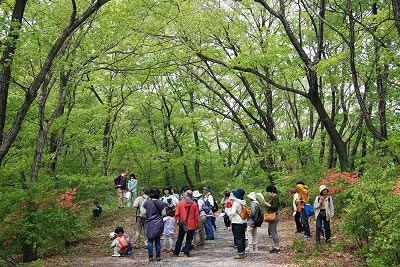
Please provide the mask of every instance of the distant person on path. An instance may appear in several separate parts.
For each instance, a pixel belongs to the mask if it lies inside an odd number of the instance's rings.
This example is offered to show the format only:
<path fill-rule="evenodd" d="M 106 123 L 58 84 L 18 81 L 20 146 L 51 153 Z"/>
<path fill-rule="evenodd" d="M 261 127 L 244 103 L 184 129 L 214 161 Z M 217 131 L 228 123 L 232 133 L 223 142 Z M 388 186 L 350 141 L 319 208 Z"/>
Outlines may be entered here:
<path fill-rule="evenodd" d="M 195 232 L 195 230 L 198 226 L 198 222 L 199 214 L 197 204 L 193 199 L 193 193 L 191 190 L 187 190 L 184 194 L 184 197 L 181 201 L 180 200 L 175 213 L 175 219 L 177 223 L 182 222 L 186 222 L 187 226 L 185 230 L 183 227 L 179 227 L 179 231 L 177 240 L 175 246 L 174 252 L 170 256 L 172 257 L 179 256 L 184 238 L 186 234 L 186 240 L 183 252 L 185 257 L 190 257 L 190 249 Z"/>
<path fill-rule="evenodd" d="M 97 218 L 102 214 L 102 208 L 98 201 L 95 200 L 94 202 L 93 200 L 94 208 L 92 209 L 93 215 L 96 219 Z"/>
<path fill-rule="evenodd" d="M 334 209 L 333 200 L 329 193 L 329 189 L 325 185 L 321 185 L 319 189 L 320 193 L 316 198 L 314 202 L 314 210 L 316 221 L 316 242 L 320 244 L 320 238 L 322 230 L 322 225 L 324 225 L 326 242 L 330 242 L 331 232 L 330 221 L 334 215 Z"/>
<path fill-rule="evenodd" d="M 274 222 L 272 222 L 268 223 L 268 229 L 273 239 L 274 243 L 274 248 L 269 252 L 272 253 L 277 253 L 281 252 L 280 243 L 279 245 L 280 240 L 277 231 L 277 225 L 279 221 L 280 217 L 280 216 L 278 212 L 279 206 L 279 196 L 276 187 L 273 185 L 269 185 L 266 190 L 269 195 L 270 199 L 268 202 L 266 200 L 265 204 L 267 208 L 267 213 L 277 212 L 276 213 L 276 218 Z"/>
<path fill-rule="evenodd" d="M 310 232 L 310 228 L 308 220 L 308 216 L 306 214 L 304 207 L 305 204 L 309 204 L 309 200 L 310 200 L 308 192 L 308 186 L 303 183 L 305 182 L 300 181 L 296 183 L 296 187 L 299 193 L 298 197 L 296 201 L 297 209 L 298 212 L 300 212 L 301 223 L 303 224 L 304 232 L 304 236 L 303 234 L 302 238 L 310 238 L 311 236 Z"/>
<path fill-rule="evenodd" d="M 149 261 L 150 262 L 154 261 L 153 256 L 153 245 L 155 245 L 156 255 L 156 260 L 159 261 L 161 260 L 160 255 L 161 257 L 161 248 L 160 237 L 163 232 L 164 228 L 163 224 L 162 211 L 164 207 L 164 203 L 160 200 L 159 201 L 160 196 L 160 192 L 158 188 L 154 188 L 150 190 L 149 198 L 143 203 L 143 207 L 146 211 L 146 218 L 144 226 L 146 235 L 148 239 L 148 243 L 147 245 Z"/>
<path fill-rule="evenodd" d="M 212 222 L 213 218 L 213 213 L 211 208 L 207 208 L 208 204 L 212 207 L 214 204 L 214 198 L 211 193 L 211 187 L 207 185 L 203 187 L 203 192 L 204 198 L 203 198 L 206 205 L 205 208 L 205 212 L 207 217 L 206 220 L 205 226 L 206 240 L 214 240 L 214 230 Z"/>
<path fill-rule="evenodd" d="M 130 207 L 132 203 L 137 197 L 137 186 L 138 182 L 134 174 L 132 172 L 129 176 L 130 178 L 128 182 L 127 188 L 127 192 L 129 192 L 129 194 L 127 200 L 127 206 Z"/>
<path fill-rule="evenodd" d="M 258 239 L 257 228 L 259 228 L 255 225 L 255 221 L 254 221 L 256 214 L 259 214 L 261 208 L 259 203 L 256 199 L 256 195 L 253 191 L 246 196 L 248 197 L 250 201 L 250 205 L 251 213 L 248 218 L 247 221 L 247 229 L 248 245 L 245 251 L 250 252 L 257 249 Z"/>
<path fill-rule="evenodd" d="M 193 196 L 197 201 L 198 208 L 199 212 L 199 222 L 198 226 L 199 240 L 196 244 L 196 246 L 204 246 L 205 244 L 205 224 L 207 217 L 207 216 L 204 210 L 205 204 L 204 200 L 200 197 L 202 197 L 202 195 L 199 191 L 195 190 L 194 192 L 193 190 Z"/>
<path fill-rule="evenodd" d="M 290 194 L 293 195 L 293 199 L 292 203 L 294 212 L 293 214 L 296 226 L 296 233 L 300 233 L 304 231 L 303 225 L 302 225 L 300 217 L 300 213 L 297 209 L 297 206 L 296 201 L 299 195 L 294 187 L 290 189 Z"/>
<path fill-rule="evenodd" d="M 247 224 L 247 219 L 242 219 L 240 215 L 243 205 L 246 205 L 246 200 L 245 202 L 244 197 L 245 191 L 242 189 L 238 189 L 230 194 L 230 198 L 233 204 L 231 209 L 227 211 L 227 215 L 230 217 L 232 224 L 231 223 L 234 240 L 234 245 L 237 247 L 238 255 L 233 258 L 235 259 L 243 259 L 246 257 L 245 252 L 245 235 Z"/>
<path fill-rule="evenodd" d="M 164 225 L 163 238 L 164 236 L 163 243 L 163 253 L 171 253 L 173 252 L 174 244 L 174 233 L 175 223 L 174 212 L 171 208 L 167 208 L 166 215 L 163 219 Z M 169 247 L 168 245 L 169 242 Z"/>
<path fill-rule="evenodd" d="M 149 197 L 148 195 L 149 193 L 147 188 L 143 188 L 140 192 L 140 196 L 139 196 L 135 199 L 133 204 L 133 208 L 136 208 L 135 221 L 135 236 L 133 241 L 134 243 L 134 248 L 139 250 L 140 246 L 140 236 L 143 235 L 144 237 L 144 245 L 147 249 L 147 239 L 145 233 L 144 225 L 146 218 L 146 209 L 143 208 L 143 204 Z"/>
<path fill-rule="evenodd" d="M 118 204 L 119 204 L 118 207 L 119 209 L 123 209 L 124 208 L 123 199 L 125 193 L 126 185 L 126 177 L 128 176 L 129 172 L 130 171 L 125 170 L 123 173 L 118 175 L 114 180 L 114 186 L 116 190 L 117 194 Z"/>

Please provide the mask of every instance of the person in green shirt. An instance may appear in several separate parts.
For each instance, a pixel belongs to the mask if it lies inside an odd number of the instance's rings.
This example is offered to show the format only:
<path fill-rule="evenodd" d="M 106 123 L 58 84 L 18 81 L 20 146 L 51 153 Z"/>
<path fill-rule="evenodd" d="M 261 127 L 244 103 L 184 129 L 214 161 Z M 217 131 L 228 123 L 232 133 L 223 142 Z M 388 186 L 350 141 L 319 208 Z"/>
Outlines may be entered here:
<path fill-rule="evenodd" d="M 280 243 L 279 245 L 280 240 L 277 231 L 277 225 L 279 221 L 280 217 L 278 212 L 279 204 L 279 196 L 276 187 L 273 185 L 269 185 L 266 190 L 269 195 L 270 199 L 269 201 L 265 201 L 265 203 L 264 203 L 267 208 L 267 213 L 277 212 L 276 213 L 276 218 L 274 222 L 272 222 L 268 223 L 268 229 L 273 239 L 274 243 L 274 248 L 269 252 L 272 253 L 277 253 L 281 252 Z"/>

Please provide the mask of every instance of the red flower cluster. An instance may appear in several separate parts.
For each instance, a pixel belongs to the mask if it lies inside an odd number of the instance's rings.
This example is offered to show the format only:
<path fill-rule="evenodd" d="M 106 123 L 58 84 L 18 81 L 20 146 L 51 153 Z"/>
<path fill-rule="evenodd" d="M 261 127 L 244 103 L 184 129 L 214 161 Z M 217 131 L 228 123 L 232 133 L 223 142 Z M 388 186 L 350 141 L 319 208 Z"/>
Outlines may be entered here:
<path fill-rule="evenodd" d="M 394 189 L 393 194 L 395 195 L 400 194 L 400 178 L 397 178 L 397 184 L 393 187 Z"/>
<path fill-rule="evenodd" d="M 331 169 L 324 176 L 326 177 L 321 177 L 319 180 L 320 183 L 326 185 L 329 189 L 330 193 L 333 194 L 342 191 L 346 189 L 350 186 L 356 183 L 361 179 L 359 177 L 360 173 L 358 172 L 351 172 L 353 173 L 345 172 L 335 172 L 335 171 Z"/>
<path fill-rule="evenodd" d="M 74 203 L 73 202 L 74 199 L 76 194 L 77 188 L 73 188 L 73 189 L 67 191 L 59 196 L 57 200 L 57 203 L 61 206 L 67 207 L 71 209 L 71 211 L 75 212 L 79 212 L 79 208 L 81 208 Z"/>

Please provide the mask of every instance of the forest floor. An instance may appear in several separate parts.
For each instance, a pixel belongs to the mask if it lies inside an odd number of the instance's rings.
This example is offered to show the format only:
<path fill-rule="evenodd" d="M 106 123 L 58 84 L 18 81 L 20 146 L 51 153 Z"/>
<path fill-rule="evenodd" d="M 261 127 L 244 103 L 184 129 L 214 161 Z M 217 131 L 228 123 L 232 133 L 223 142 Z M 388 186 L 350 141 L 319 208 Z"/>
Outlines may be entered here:
<path fill-rule="evenodd" d="M 233 247 L 233 236 L 231 231 L 226 230 L 221 216 L 216 219 L 217 229 L 214 240 L 207 241 L 205 246 L 197 248 L 191 253 L 192 257 L 184 258 L 182 252 L 178 258 L 172 258 L 167 254 L 162 254 L 160 262 L 148 262 L 147 249 L 134 249 L 132 255 L 118 258 L 111 257 L 112 251 L 109 247 L 108 235 L 117 226 L 122 226 L 126 232 L 132 236 L 134 232 L 134 213 L 132 208 L 118 211 L 105 211 L 101 218 L 91 221 L 93 233 L 88 239 L 77 242 L 70 246 L 64 254 L 46 257 L 40 260 L 42 267 L 81 266 L 111 267 L 152 265 L 157 266 L 194 266 L 198 267 L 205 266 L 227 266 L 231 267 L 240 266 L 254 267 L 295 266 L 333 266 L 337 267 L 364 266 L 363 262 L 352 253 L 351 249 L 347 248 L 337 231 L 338 222 L 333 221 L 332 226 L 333 237 L 330 245 L 323 242 L 317 245 L 314 238 L 304 240 L 300 238 L 300 234 L 295 234 L 295 225 L 290 209 L 284 209 L 281 213 L 281 219 L 278 225 L 278 231 L 282 252 L 277 254 L 270 254 L 269 250 L 273 248 L 273 240 L 268 235 L 267 222 L 258 228 L 259 242 L 258 250 L 247 254 L 245 260 L 237 260 L 233 258 L 237 254 L 237 250 Z M 315 233 L 315 220 L 311 217 L 310 222 L 313 238 Z"/>

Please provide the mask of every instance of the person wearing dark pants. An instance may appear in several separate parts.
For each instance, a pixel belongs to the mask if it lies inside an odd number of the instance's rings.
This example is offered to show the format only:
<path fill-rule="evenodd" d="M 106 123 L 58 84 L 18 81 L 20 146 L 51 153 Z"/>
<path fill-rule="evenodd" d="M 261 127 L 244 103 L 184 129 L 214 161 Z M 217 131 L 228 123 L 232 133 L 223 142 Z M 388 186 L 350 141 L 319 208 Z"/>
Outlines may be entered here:
<path fill-rule="evenodd" d="M 197 203 L 193 199 L 193 193 L 191 190 L 187 190 L 183 195 L 183 199 L 178 203 L 177 208 L 175 212 L 175 220 L 178 222 L 179 228 L 178 236 L 173 253 L 169 253 L 171 257 L 175 257 L 179 256 L 184 238 L 186 234 L 185 246 L 183 251 L 185 257 L 190 257 L 190 247 L 191 247 L 196 228 L 198 227 L 199 219 L 199 213 Z"/>
<path fill-rule="evenodd" d="M 245 252 L 245 234 L 247 226 L 247 218 L 243 219 L 240 215 L 243 205 L 246 205 L 246 200 L 245 202 L 244 197 L 245 191 L 242 189 L 238 189 L 230 194 L 230 198 L 232 202 L 232 208 L 228 209 L 227 207 L 225 210 L 226 214 L 228 215 L 232 223 L 231 226 L 234 239 L 234 244 L 237 248 L 238 255 L 233 258 L 235 259 L 243 259 L 246 257 Z"/>
<path fill-rule="evenodd" d="M 213 215 L 211 208 L 207 210 L 207 206 L 211 206 L 210 207 L 214 206 L 214 198 L 211 193 L 211 187 L 209 186 L 205 186 L 204 185 L 203 190 L 204 199 L 206 206 L 205 210 L 207 218 L 205 224 L 206 241 L 207 240 L 213 240 L 214 238 Z"/>
<path fill-rule="evenodd" d="M 309 204 L 309 200 L 310 200 L 308 193 L 308 186 L 304 184 L 304 182 L 299 181 L 301 182 L 297 182 L 296 187 L 299 193 L 297 194 L 299 194 L 296 200 L 297 210 L 300 214 L 301 222 L 303 225 L 304 231 L 304 235 L 302 235 L 302 238 L 309 238 L 311 237 L 309 224 L 308 220 L 308 216 L 307 216 L 304 208 L 305 204 Z"/>
<path fill-rule="evenodd" d="M 296 190 L 297 189 L 293 188 L 291 189 L 290 190 L 290 194 L 293 195 L 293 208 L 294 212 L 293 214 L 296 226 L 296 232 L 299 233 L 303 232 L 304 231 L 303 226 L 301 222 L 300 213 L 297 209 L 297 206 L 296 201 L 299 195 Z"/>
<path fill-rule="evenodd" d="M 330 222 L 334 214 L 334 209 L 333 200 L 329 193 L 329 189 L 325 185 L 321 185 L 319 189 L 320 193 L 316 198 L 314 202 L 314 209 L 316 221 L 316 242 L 320 244 L 320 237 L 322 233 L 322 224 L 324 224 L 326 243 L 330 242 L 331 234 Z"/>

